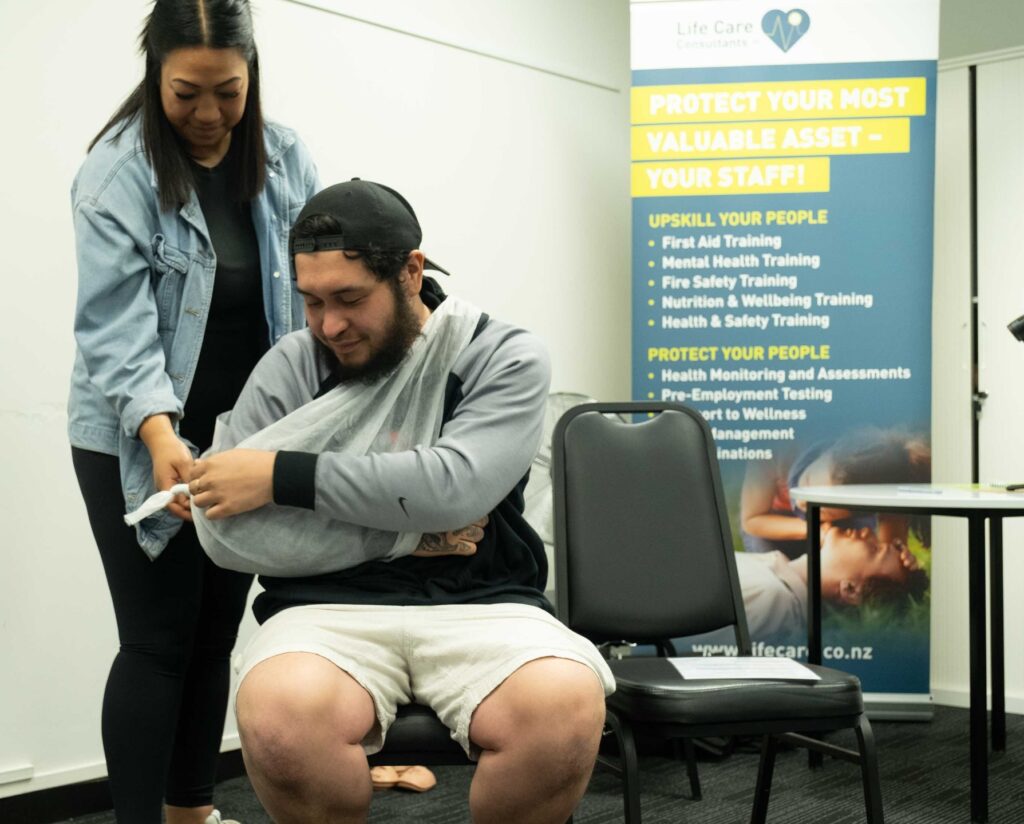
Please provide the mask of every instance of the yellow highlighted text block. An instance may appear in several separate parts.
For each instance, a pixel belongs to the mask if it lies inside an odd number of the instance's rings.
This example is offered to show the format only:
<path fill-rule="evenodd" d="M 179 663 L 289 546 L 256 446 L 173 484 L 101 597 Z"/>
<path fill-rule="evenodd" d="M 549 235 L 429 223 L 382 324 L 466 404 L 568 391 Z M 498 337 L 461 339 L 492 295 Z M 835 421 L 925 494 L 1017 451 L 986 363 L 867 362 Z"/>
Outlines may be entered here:
<path fill-rule="evenodd" d="M 874 118 L 850 120 L 814 120 L 795 123 L 755 122 L 728 124 L 689 124 L 670 126 L 632 126 L 632 160 L 640 160 L 744 157 L 908 153 L 910 148 L 910 118 Z"/>
<path fill-rule="evenodd" d="M 811 157 L 790 159 L 718 160 L 679 162 L 634 163 L 631 167 L 632 178 L 631 193 L 633 197 L 712 195 L 735 195 L 773 193 L 828 192 L 830 183 L 830 158 Z"/>
<path fill-rule="evenodd" d="M 926 110 L 926 80 L 922 77 L 904 78 L 875 78 L 807 81 L 667 85 L 633 87 L 631 91 L 631 123 L 636 124 L 706 122 L 824 118 L 844 118 L 924 115 Z"/>

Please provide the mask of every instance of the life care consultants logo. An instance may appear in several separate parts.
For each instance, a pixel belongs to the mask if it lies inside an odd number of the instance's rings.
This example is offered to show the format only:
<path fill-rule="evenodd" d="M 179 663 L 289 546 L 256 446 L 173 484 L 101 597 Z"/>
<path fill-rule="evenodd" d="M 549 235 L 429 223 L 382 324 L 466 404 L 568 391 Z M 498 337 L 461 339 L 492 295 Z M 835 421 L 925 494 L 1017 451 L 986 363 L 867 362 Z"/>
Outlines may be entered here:
<path fill-rule="evenodd" d="M 755 47 L 762 33 L 784 53 L 794 47 L 810 27 L 810 17 L 804 9 L 794 8 L 789 10 L 773 9 L 765 13 L 760 20 L 760 33 L 756 19 L 741 16 L 734 18 L 725 16 L 708 19 L 693 18 L 686 20 L 679 20 L 675 23 L 676 47 L 682 50 L 713 49 L 743 49 Z"/>
<path fill-rule="evenodd" d="M 764 14 L 761 22 L 762 30 L 783 52 L 787 52 L 799 41 L 809 28 L 810 24 L 810 18 L 806 11 L 799 9 L 793 9 L 786 11 L 775 9 Z"/>

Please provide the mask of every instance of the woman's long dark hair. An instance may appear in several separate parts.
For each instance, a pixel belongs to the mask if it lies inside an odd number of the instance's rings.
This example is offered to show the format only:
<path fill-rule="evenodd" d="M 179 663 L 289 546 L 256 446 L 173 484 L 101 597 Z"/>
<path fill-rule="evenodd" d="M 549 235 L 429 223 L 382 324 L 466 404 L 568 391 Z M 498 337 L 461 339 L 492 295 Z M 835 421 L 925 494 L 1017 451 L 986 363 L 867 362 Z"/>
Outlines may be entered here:
<path fill-rule="evenodd" d="M 145 57 L 145 76 L 89 145 L 90 151 L 109 130 L 118 127 L 110 139 L 115 139 L 137 118 L 141 118 L 143 146 L 156 176 L 161 206 L 165 209 L 177 208 L 188 200 L 194 185 L 194 174 L 185 143 L 174 130 L 164 113 L 160 95 L 160 77 L 162 64 L 168 54 L 176 49 L 201 46 L 217 49 L 237 48 L 248 64 L 249 77 L 246 104 L 241 121 L 233 128 L 231 149 L 224 162 L 228 164 L 229 188 L 241 202 L 248 201 L 258 195 L 264 186 L 266 156 L 263 138 L 263 119 L 260 101 L 259 63 L 253 35 L 251 14 L 248 0 L 155 0 L 152 12 L 145 23 L 140 38 L 140 50 Z"/>

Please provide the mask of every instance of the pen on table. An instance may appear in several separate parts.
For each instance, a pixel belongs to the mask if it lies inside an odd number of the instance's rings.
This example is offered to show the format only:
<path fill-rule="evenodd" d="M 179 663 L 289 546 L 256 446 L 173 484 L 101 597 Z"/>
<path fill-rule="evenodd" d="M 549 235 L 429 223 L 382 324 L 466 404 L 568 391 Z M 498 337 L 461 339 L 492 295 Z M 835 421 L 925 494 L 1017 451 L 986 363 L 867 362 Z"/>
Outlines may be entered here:
<path fill-rule="evenodd" d="M 897 486 L 897 493 L 924 494 L 936 494 L 940 495 L 944 492 L 941 488 L 923 487 Z"/>

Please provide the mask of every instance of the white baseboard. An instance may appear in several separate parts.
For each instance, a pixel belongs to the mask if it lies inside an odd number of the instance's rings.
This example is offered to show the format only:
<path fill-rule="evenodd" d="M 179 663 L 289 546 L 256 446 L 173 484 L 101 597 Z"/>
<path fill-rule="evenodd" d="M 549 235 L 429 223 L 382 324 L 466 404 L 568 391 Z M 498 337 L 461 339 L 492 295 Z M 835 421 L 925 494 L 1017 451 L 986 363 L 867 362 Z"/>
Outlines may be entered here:
<path fill-rule="evenodd" d="M 933 685 L 931 692 L 935 703 L 940 705 L 967 709 L 970 705 L 970 692 L 961 688 L 941 688 Z M 1016 694 L 1006 694 L 1005 701 L 1007 713 L 1024 715 L 1024 695 Z M 991 697 L 989 693 L 988 708 L 991 709 Z"/>
<path fill-rule="evenodd" d="M 31 779 L 0 785 L 0 798 L 11 797 L 54 788 L 106 778 L 107 772 L 105 761 L 99 760 L 72 767 L 63 767 L 35 774 Z M 221 752 L 235 750 L 240 747 L 238 733 L 225 735 L 221 747 Z"/>

